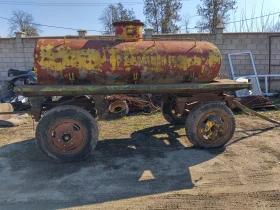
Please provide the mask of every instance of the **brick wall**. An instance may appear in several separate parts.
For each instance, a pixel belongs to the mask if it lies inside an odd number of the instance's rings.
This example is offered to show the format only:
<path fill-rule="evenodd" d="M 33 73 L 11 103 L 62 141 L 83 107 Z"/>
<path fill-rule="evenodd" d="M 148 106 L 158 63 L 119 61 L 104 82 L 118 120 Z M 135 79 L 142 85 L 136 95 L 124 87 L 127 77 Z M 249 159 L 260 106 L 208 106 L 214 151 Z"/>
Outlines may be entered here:
<path fill-rule="evenodd" d="M 271 38 L 271 67 L 270 74 L 280 74 L 280 37 L 280 33 L 223 33 L 223 28 L 218 28 L 216 34 L 172 34 L 152 35 L 150 28 L 145 30 L 145 40 L 158 39 L 179 39 L 194 38 L 199 41 L 208 41 L 214 43 L 220 50 L 223 57 L 221 72 L 230 75 L 230 68 L 227 55 L 230 53 L 239 52 L 250 51 L 252 52 L 255 64 L 258 74 L 269 74 L 269 36 L 279 36 Z M 0 38 L 0 80 L 8 80 L 7 73 L 8 69 L 12 68 L 24 70 L 31 69 L 33 65 L 33 52 L 35 44 L 38 38 L 24 38 L 20 32 L 16 34 L 16 38 Z M 236 56 L 232 56 L 233 66 L 237 75 L 242 75 L 253 74 L 253 71 L 250 59 L 248 55 L 238 55 Z M 67 37 L 67 38 L 106 39 L 112 39 L 112 36 L 85 36 L 85 32 L 81 30 L 81 34 L 78 36 Z M 275 90 L 280 91 L 280 78 L 274 78 L 271 84 L 271 90 Z M 63 37 L 41 37 L 44 38 L 65 38 Z"/>

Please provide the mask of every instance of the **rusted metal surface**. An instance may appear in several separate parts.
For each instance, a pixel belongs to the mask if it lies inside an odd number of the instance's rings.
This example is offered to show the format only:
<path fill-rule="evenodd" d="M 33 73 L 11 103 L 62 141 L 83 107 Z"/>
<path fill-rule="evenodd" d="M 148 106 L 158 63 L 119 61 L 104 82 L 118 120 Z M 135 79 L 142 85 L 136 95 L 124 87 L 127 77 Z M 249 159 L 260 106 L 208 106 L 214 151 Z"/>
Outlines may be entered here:
<path fill-rule="evenodd" d="M 29 102 L 32 107 L 31 110 L 31 114 L 33 119 L 37 122 L 40 120 L 42 111 L 42 104 L 44 100 L 45 100 L 47 99 L 43 96 L 37 96 L 35 97 L 29 97 Z"/>
<path fill-rule="evenodd" d="M 180 115 L 184 114 L 185 110 L 190 110 L 196 106 L 198 102 L 205 101 L 223 101 L 227 103 L 227 104 L 231 104 L 234 99 L 234 96 L 228 95 L 222 93 L 216 92 L 218 93 L 196 93 L 193 95 L 185 97 L 176 96 L 176 105 L 178 110 L 177 110 Z"/>
<path fill-rule="evenodd" d="M 209 42 L 196 42 L 196 47 L 194 41 L 152 41 L 130 42 L 113 41 L 87 40 L 39 39 L 36 44 L 34 55 L 34 68 L 40 85 L 69 84 L 76 84 L 80 85 L 85 84 L 97 85 L 112 84 L 165 84 L 191 82 L 211 82 L 218 74 L 220 70 L 222 57 L 217 47 Z"/>
<path fill-rule="evenodd" d="M 185 110 L 186 104 L 186 100 L 183 101 L 181 100 L 182 98 L 177 97 L 172 94 L 162 94 L 161 111 L 163 116 L 170 124 L 179 125 L 184 125 L 186 120 L 187 114 L 188 116 L 188 112 L 189 111 Z"/>
<path fill-rule="evenodd" d="M 246 113 L 254 115 L 259 117 L 265 120 L 278 125 L 279 126 L 280 126 L 280 122 L 267 117 L 259 113 L 258 113 L 243 105 L 239 102 L 235 100 L 233 102 L 235 107 L 238 107 L 239 108 Z"/>
<path fill-rule="evenodd" d="M 47 132 L 49 146 L 52 147 L 53 151 L 55 151 L 61 154 L 74 154 L 80 151 L 85 145 L 87 141 L 87 131 L 85 127 L 80 122 L 73 119 L 60 119 L 53 123 L 51 127 L 48 130 L 48 134 Z"/>
<path fill-rule="evenodd" d="M 47 100 L 42 103 L 41 108 L 42 106 L 42 111 L 47 111 L 57 106 L 64 105 L 74 105 L 82 108 L 86 110 L 95 118 L 97 117 L 97 112 L 95 108 L 95 104 L 93 100 L 84 96 L 80 96 L 74 97 L 75 96 L 72 96 L 68 97 L 63 97 L 58 100 Z"/>
<path fill-rule="evenodd" d="M 127 105 L 126 101 L 117 101 L 113 102 L 112 104 L 110 104 L 109 108 L 109 112 L 113 113 L 117 113 L 121 112 L 126 109 Z"/>
<path fill-rule="evenodd" d="M 40 120 L 42 111 L 41 107 L 39 108 L 33 108 L 32 106 L 31 112 L 32 118 L 36 121 L 34 122 L 38 122 Z"/>
<path fill-rule="evenodd" d="M 159 104 L 160 106 L 161 100 L 161 94 L 156 94 L 158 95 L 152 94 L 144 94 L 138 95 L 140 94 L 132 95 L 116 94 L 114 95 L 106 96 L 106 102 L 108 105 L 113 103 L 116 101 L 126 101 L 126 102 L 128 106 L 130 114 L 131 113 L 136 112 L 149 111 L 151 110 L 155 111 L 159 111 L 160 109 Z"/>
<path fill-rule="evenodd" d="M 215 144 L 221 142 L 225 137 L 228 131 L 228 125 L 230 124 L 229 119 L 230 118 L 222 113 L 224 112 L 217 112 L 214 111 L 207 114 L 201 118 L 197 126 L 198 135 L 200 139 L 204 142 L 208 144 Z"/>
<path fill-rule="evenodd" d="M 256 108 L 274 108 L 276 107 L 270 99 L 263 96 L 264 95 L 260 95 L 258 96 L 250 96 L 244 97 L 237 99 L 235 100 L 237 100 L 242 104 L 249 108 L 255 109 Z"/>
<path fill-rule="evenodd" d="M 113 26 L 115 26 L 115 38 L 116 40 L 127 41 L 141 41 L 142 39 L 142 26 L 144 26 L 144 23 L 143 23 L 138 20 L 135 20 L 131 21 L 123 21 L 115 22 L 114 21 Z"/>
<path fill-rule="evenodd" d="M 123 117 L 128 114 L 129 110 L 127 102 L 125 100 L 123 101 L 116 101 L 112 103 L 109 105 L 109 109 L 107 113 L 105 113 L 107 114 L 103 116 L 106 118 L 115 118 L 115 119 Z"/>
<path fill-rule="evenodd" d="M 138 93 L 136 94 L 147 93 L 206 93 L 228 91 L 233 91 L 247 88 L 250 89 L 252 84 L 238 83 L 231 80 L 219 80 L 211 83 L 192 83 L 170 84 L 141 84 L 119 85 L 51 85 L 53 86 L 45 85 L 32 85 L 19 86 L 13 89 L 16 92 L 20 92 L 22 95 L 30 97 L 35 96 L 71 96 L 80 95 L 119 94 L 131 94 Z"/>

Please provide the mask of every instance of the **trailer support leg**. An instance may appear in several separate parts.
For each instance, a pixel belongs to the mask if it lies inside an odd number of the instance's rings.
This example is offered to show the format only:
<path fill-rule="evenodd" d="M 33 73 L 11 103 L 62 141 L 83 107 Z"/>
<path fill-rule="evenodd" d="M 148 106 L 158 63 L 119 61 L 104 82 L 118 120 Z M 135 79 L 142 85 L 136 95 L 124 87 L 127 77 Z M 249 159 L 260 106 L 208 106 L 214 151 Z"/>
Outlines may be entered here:
<path fill-rule="evenodd" d="M 279 126 L 280 126 L 280 122 L 267 117 L 254 111 L 243 105 L 241 103 L 234 100 L 233 102 L 234 106 L 240 108 L 242 111 L 247 113 L 252 114 L 261 118 L 265 120 L 278 125 Z"/>

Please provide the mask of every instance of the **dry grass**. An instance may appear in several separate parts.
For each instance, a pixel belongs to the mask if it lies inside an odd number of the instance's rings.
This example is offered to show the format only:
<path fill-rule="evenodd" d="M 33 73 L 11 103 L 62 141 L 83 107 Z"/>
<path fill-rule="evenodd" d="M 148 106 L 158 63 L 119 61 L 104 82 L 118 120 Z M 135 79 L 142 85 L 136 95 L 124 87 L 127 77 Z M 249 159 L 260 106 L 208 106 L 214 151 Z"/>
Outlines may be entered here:
<path fill-rule="evenodd" d="M 115 120 L 102 120 L 98 121 L 99 131 L 99 140 L 125 139 L 129 139 L 140 134 L 140 138 L 155 138 L 160 139 L 164 141 L 168 144 L 168 142 L 176 139 L 180 141 L 183 145 L 189 144 L 185 137 L 185 131 L 184 126 L 173 126 L 168 124 L 160 112 L 150 114 L 141 114 L 123 117 L 123 118 Z M 10 143 L 18 142 L 24 140 L 33 139 L 35 134 L 35 130 L 33 128 L 33 123 L 32 119 L 28 118 L 26 124 L 21 125 L 18 127 L 0 128 L 0 146 Z M 262 123 L 266 123 L 266 121 L 262 120 L 257 117 L 253 116 L 248 116 L 240 112 L 235 116 L 237 121 L 237 127 L 244 121 L 249 121 L 255 124 L 254 122 L 259 122 L 256 124 Z M 280 110 L 269 110 L 265 111 L 259 111 L 259 112 L 270 118 L 280 121 Z M 34 128 L 36 128 L 36 122 Z"/>
<path fill-rule="evenodd" d="M 101 120 L 98 122 L 99 126 L 100 132 L 99 136 L 100 140 L 107 139 L 124 138 L 128 138 L 132 135 L 130 134 L 140 131 L 152 129 L 152 127 L 157 127 L 162 126 L 160 127 L 168 129 L 168 125 L 167 121 L 163 118 L 161 113 L 159 111 L 158 113 L 150 114 L 141 114 L 123 117 L 123 118 L 116 120 Z M 184 128 L 181 126 L 176 126 L 174 129 L 181 135 L 184 133 Z M 158 134 L 157 133 L 157 137 L 164 136 L 163 132 L 167 134 L 168 130 L 163 130 L 162 135 Z"/>

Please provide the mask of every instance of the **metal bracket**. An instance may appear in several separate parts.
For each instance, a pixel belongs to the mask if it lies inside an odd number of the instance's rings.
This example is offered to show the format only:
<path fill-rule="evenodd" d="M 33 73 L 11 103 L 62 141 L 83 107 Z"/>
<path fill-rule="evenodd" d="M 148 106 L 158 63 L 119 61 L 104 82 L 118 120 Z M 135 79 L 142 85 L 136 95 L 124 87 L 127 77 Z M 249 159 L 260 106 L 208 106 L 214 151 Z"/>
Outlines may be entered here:
<path fill-rule="evenodd" d="M 75 79 L 74 73 L 70 74 L 72 73 L 69 73 L 69 79 L 71 82 L 71 84 L 72 86 Z"/>

